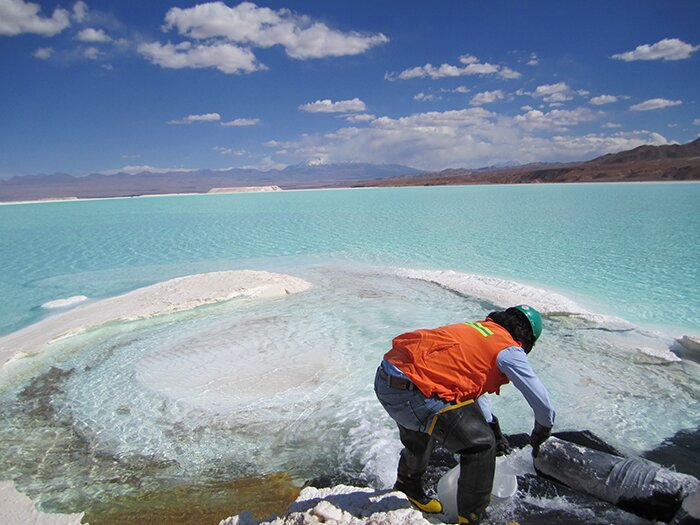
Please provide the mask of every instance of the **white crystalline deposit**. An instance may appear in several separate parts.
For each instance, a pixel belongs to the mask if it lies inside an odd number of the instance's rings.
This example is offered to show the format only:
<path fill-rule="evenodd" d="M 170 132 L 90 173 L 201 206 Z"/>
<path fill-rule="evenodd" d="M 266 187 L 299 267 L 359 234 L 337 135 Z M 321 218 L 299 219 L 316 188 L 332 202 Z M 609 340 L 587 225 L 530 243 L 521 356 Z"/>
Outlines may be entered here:
<path fill-rule="evenodd" d="M 627 322 L 621 319 L 592 313 L 566 297 L 560 294 L 547 290 L 503 279 L 482 275 L 461 273 L 450 270 L 421 270 L 402 268 L 394 269 L 396 275 L 403 277 L 431 282 L 450 290 L 487 301 L 500 307 L 506 307 L 518 304 L 527 303 L 547 315 L 561 315 L 584 318 L 594 322 L 600 322 L 623 326 L 628 326 Z"/>
<path fill-rule="evenodd" d="M 30 525 L 80 525 L 84 514 L 56 514 L 44 513 L 37 510 L 30 499 L 17 491 L 11 481 L 4 481 L 0 483 L 0 523 L 18 525 L 25 524 Z"/>
<path fill-rule="evenodd" d="M 77 307 L 69 311 L 60 313 L 4 337 L 0 338 L 0 367 L 14 358 L 42 351 L 54 341 L 77 334 L 113 321 L 131 321 L 191 309 L 199 306 L 227 301 L 236 298 L 271 298 L 304 291 L 312 286 L 309 282 L 292 276 L 262 271 L 239 270 L 207 273 L 176 278 L 132 291 L 125 294 Z"/>
<path fill-rule="evenodd" d="M 84 301 L 88 299 L 85 295 L 77 295 L 66 298 L 49 301 L 41 305 L 42 308 L 49 309 L 54 309 L 67 307 Z"/>
<path fill-rule="evenodd" d="M 420 512 L 412 508 L 410 503 L 403 493 L 392 491 L 376 491 L 370 488 L 339 485 L 334 487 L 321 489 L 310 487 L 304 488 L 296 501 L 291 504 L 286 515 L 267 521 L 260 522 L 259 525 L 319 525 L 323 524 L 336 525 L 431 525 Z M 252 518 L 247 512 L 221 521 L 219 525 L 258 525 L 257 521 Z"/>

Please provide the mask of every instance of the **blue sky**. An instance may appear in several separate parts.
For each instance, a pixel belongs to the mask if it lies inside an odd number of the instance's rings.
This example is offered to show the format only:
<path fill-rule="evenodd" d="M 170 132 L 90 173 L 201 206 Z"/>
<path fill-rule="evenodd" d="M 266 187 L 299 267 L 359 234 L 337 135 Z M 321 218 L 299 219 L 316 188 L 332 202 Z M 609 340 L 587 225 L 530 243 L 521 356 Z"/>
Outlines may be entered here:
<path fill-rule="evenodd" d="M 60 172 L 78 175 L 127 171 L 245 167 L 267 169 L 305 162 L 350 162 L 397 163 L 430 170 L 512 163 L 583 160 L 645 144 L 686 143 L 700 134 L 700 1 L 447 1 L 377 0 L 217 2 L 115 0 L 53 1 L 0 0 L 0 177 Z"/>

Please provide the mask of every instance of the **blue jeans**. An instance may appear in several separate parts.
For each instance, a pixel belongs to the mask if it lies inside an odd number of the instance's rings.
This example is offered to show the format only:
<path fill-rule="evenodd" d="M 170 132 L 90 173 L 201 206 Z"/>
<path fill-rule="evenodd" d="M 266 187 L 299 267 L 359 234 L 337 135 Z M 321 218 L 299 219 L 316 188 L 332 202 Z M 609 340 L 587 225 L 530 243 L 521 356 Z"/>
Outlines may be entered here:
<path fill-rule="evenodd" d="M 387 412 L 398 424 L 407 429 L 426 433 L 435 414 L 450 404 L 440 398 L 427 398 L 418 389 L 406 390 L 390 387 L 385 379 L 380 378 L 378 369 L 375 378 L 374 388 L 377 398 Z"/>

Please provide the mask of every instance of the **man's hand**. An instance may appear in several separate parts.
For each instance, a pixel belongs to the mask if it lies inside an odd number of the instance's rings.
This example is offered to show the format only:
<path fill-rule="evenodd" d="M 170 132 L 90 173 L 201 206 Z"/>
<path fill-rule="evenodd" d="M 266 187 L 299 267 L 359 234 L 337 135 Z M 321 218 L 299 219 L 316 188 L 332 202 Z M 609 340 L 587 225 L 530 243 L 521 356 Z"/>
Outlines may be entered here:
<path fill-rule="evenodd" d="M 492 430 L 496 440 L 496 456 L 501 456 L 509 454 L 512 450 L 508 441 L 502 433 L 498 419 L 495 415 L 492 415 L 492 422 L 488 424 Z"/>
<path fill-rule="evenodd" d="M 548 427 L 541 425 L 536 421 L 533 430 L 530 436 L 530 440 L 532 447 L 532 456 L 536 458 L 539 453 L 539 449 L 541 444 L 548 439 L 551 435 L 552 427 Z"/>

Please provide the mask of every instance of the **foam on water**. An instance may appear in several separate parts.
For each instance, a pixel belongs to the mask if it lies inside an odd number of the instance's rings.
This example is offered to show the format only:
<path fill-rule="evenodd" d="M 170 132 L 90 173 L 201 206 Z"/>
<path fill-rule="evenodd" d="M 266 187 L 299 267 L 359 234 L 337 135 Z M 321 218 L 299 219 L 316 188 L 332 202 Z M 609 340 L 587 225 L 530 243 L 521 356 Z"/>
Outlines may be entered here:
<path fill-rule="evenodd" d="M 372 390 L 374 373 L 393 336 L 408 330 L 482 318 L 490 310 L 516 303 L 533 303 L 545 312 L 545 332 L 531 356 L 532 364 L 551 392 L 557 411 L 557 429 L 589 429 L 626 452 L 635 453 L 651 448 L 680 429 L 698 427 L 698 372 L 688 363 L 661 359 L 656 352 L 668 352 L 671 338 L 637 330 L 633 326 L 587 312 L 565 297 L 506 281 L 465 274 L 404 269 L 318 266 L 295 269 L 295 274 L 314 285 L 306 293 L 255 301 L 232 301 L 154 317 L 113 322 L 52 344 L 52 350 L 14 363 L 15 377 L 7 381 L 0 399 L 9 409 L 1 414 L 0 438 L 6 445 L 0 453 L 0 469 L 42 502 L 79 500 L 78 493 L 65 487 L 65 479 L 92 498 L 103 498 L 161 484 L 164 479 L 197 480 L 233 478 L 248 474 L 287 471 L 300 480 L 336 473 L 382 488 L 392 484 L 400 445 L 395 427 L 376 400 Z M 530 432 L 532 413 L 516 389 L 507 386 L 492 403 L 506 433 Z"/>

